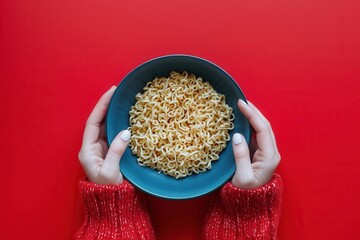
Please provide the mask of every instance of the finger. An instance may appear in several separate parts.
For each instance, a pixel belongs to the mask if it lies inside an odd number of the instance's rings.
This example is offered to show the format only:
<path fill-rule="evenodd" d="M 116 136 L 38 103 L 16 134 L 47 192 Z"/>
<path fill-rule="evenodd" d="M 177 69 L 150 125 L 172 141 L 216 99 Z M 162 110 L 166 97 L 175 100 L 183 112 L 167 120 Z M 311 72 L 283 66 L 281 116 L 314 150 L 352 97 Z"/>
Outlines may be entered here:
<path fill-rule="evenodd" d="M 254 129 L 256 133 L 257 142 L 258 146 L 261 151 L 273 151 L 274 147 L 273 140 L 270 131 L 269 127 L 258 114 L 255 110 L 247 105 L 244 101 L 240 100 L 239 99 L 238 104 L 239 110 L 242 112 L 249 121 L 251 125 Z"/>
<path fill-rule="evenodd" d="M 274 145 L 277 149 L 275 135 L 272 128 L 270 123 L 267 119 L 260 111 L 252 102 L 248 101 L 248 105 L 252 108 L 254 109 L 254 110 L 267 125 L 268 125 L 270 132 L 271 135 L 273 140 Z"/>
<path fill-rule="evenodd" d="M 108 152 L 106 156 L 103 164 L 101 168 L 101 171 L 102 175 L 106 175 L 112 177 L 116 175 L 121 175 L 119 170 L 119 166 L 120 160 L 128 145 L 130 138 L 130 131 L 126 130 L 124 130 L 117 135 L 112 142 L 109 148 Z"/>
<path fill-rule="evenodd" d="M 248 146 L 244 138 L 241 134 L 237 133 L 235 133 L 233 137 L 233 149 L 236 166 L 236 172 L 234 176 L 232 181 L 234 185 L 244 188 L 249 187 L 252 185 L 255 180 L 255 178 L 251 163 Z"/>
<path fill-rule="evenodd" d="M 112 96 L 116 88 L 115 86 L 112 86 L 99 100 L 95 106 L 87 121 L 84 132 L 83 141 L 83 143 L 87 144 L 91 144 L 96 142 L 98 139 L 100 135 L 101 129 L 101 124 L 104 119 Z"/>

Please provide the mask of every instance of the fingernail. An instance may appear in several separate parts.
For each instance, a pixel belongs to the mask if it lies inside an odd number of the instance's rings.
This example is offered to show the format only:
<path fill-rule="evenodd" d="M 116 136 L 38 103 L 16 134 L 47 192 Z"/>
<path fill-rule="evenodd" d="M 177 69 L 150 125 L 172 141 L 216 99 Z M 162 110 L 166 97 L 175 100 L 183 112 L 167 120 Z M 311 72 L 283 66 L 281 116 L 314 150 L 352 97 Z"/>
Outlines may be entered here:
<path fill-rule="evenodd" d="M 112 85 L 110 89 L 112 90 L 117 88 L 116 87 L 115 85 L 114 85 Z"/>
<path fill-rule="evenodd" d="M 120 137 L 122 140 L 126 142 L 129 141 L 131 134 L 129 130 L 125 130 L 121 133 Z"/>
<path fill-rule="evenodd" d="M 237 145 L 238 144 L 242 143 L 243 140 L 242 139 L 241 135 L 239 133 L 235 133 L 233 136 L 233 144 Z"/>
<path fill-rule="evenodd" d="M 240 99 L 239 98 L 239 103 L 240 101 L 243 105 L 248 106 L 246 102 L 244 100 Z"/>

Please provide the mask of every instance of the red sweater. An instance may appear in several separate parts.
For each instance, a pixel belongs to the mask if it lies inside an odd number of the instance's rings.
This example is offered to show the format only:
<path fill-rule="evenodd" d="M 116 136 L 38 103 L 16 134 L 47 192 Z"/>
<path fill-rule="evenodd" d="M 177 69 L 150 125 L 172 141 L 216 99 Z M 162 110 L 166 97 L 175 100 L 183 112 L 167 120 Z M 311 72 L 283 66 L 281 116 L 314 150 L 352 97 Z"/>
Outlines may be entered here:
<path fill-rule="evenodd" d="M 202 239 L 206 240 L 239 239 L 277 239 L 276 235 L 280 214 L 280 205 L 282 184 L 281 179 L 278 175 L 274 175 L 271 181 L 265 185 L 257 189 L 247 190 L 238 188 L 230 183 L 228 183 L 219 190 L 212 198 L 205 221 L 204 220 Z M 80 188 L 85 208 L 85 220 L 82 226 L 76 234 L 74 239 L 155 239 L 155 234 L 151 225 L 150 219 L 145 207 L 142 193 L 136 190 L 133 186 L 126 182 L 120 185 L 100 185 L 85 181 L 80 181 Z"/>

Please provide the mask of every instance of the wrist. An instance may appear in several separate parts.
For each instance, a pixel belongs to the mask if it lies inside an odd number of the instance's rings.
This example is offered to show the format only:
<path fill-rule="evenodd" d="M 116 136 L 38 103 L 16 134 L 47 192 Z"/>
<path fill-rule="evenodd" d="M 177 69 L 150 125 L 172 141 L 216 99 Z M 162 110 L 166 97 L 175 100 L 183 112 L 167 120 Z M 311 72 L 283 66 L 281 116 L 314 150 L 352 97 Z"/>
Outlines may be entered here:
<path fill-rule="evenodd" d="M 246 190 L 256 189 L 261 187 L 265 185 L 270 182 L 273 177 L 274 174 L 272 174 L 268 176 L 261 176 L 263 177 L 259 179 L 258 180 L 256 176 L 254 176 L 251 178 L 247 178 L 243 176 L 241 177 L 239 177 L 239 175 L 235 173 L 235 174 L 232 179 L 231 183 L 235 186 L 242 189 L 248 189 Z"/>

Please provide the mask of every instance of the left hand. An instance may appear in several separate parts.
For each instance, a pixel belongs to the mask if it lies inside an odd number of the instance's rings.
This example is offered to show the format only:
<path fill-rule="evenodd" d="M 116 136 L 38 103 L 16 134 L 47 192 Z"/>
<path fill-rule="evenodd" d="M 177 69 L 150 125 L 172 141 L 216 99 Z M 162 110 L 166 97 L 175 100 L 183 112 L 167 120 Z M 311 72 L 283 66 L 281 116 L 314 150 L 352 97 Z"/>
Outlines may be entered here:
<path fill-rule="evenodd" d="M 259 110 L 250 102 L 247 104 L 239 99 L 238 105 L 239 109 L 249 121 L 255 131 L 255 138 L 256 142 L 253 156 L 251 162 L 249 149 L 244 137 L 240 133 L 235 133 L 233 137 L 233 148 L 236 165 L 236 171 L 232 179 L 232 183 L 239 188 L 250 189 L 257 188 L 269 182 L 281 159 L 276 143 L 273 131 L 269 122 Z"/>
<path fill-rule="evenodd" d="M 82 146 L 79 155 L 80 162 L 89 180 L 98 184 L 121 184 L 123 181 L 123 177 L 119 169 L 119 162 L 130 140 L 130 132 L 127 130 L 121 131 L 113 140 L 109 148 L 108 148 L 105 137 L 104 119 L 112 96 L 116 88 L 114 85 L 102 96 L 94 108 L 87 121 L 84 133 Z"/>

